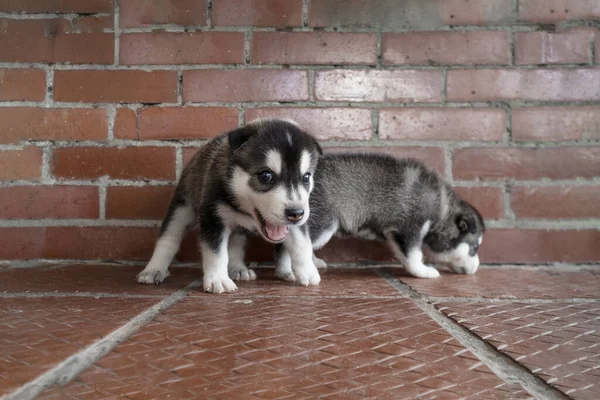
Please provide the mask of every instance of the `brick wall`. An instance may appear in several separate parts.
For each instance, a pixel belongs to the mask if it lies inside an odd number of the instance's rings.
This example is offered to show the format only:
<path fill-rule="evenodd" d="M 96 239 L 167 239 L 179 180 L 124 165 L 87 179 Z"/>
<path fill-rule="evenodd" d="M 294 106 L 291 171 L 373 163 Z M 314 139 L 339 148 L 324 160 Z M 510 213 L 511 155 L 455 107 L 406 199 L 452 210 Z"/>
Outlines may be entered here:
<path fill-rule="evenodd" d="M 490 228 L 482 250 L 483 262 L 588 262 L 600 260 L 600 96 L 600 5 L 598 0 L 211 0 L 0 0 L 0 260 L 54 259 L 65 260 L 144 260 L 150 256 L 158 226 L 176 181 L 187 161 L 208 138 L 259 116 L 292 116 L 314 133 L 328 150 L 364 149 L 420 158 L 447 178 L 484 213 Z M 322 253 L 331 261 L 384 260 L 390 256 L 381 245 L 345 240 L 329 245 Z M 271 259 L 271 247 L 259 241 L 252 243 L 252 259 Z M 187 239 L 180 260 L 197 260 L 192 238 Z"/>

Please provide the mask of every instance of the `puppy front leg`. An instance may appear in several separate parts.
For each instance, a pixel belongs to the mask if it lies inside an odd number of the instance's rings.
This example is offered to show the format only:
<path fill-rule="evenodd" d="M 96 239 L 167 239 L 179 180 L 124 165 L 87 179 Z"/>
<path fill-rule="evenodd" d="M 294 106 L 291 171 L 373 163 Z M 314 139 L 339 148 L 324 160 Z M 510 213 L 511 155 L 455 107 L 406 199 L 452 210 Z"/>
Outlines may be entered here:
<path fill-rule="evenodd" d="M 401 235 L 396 232 L 389 232 L 387 235 L 387 241 L 395 256 L 404 266 L 410 275 L 420 278 L 436 278 L 440 277 L 440 273 L 435 268 L 428 266 L 423 263 L 423 253 L 421 249 L 422 244 L 422 240 L 411 240 L 411 238 Z"/>
<path fill-rule="evenodd" d="M 305 227 L 292 227 L 284 243 L 286 249 L 290 255 L 293 272 L 297 283 L 304 286 L 313 285 L 318 285 L 321 279 L 318 271 L 313 261 L 313 252 L 311 240 Z"/>
<path fill-rule="evenodd" d="M 228 255 L 229 259 L 228 266 L 228 273 L 230 278 L 239 281 L 256 280 L 256 274 L 252 269 L 248 269 L 244 261 L 245 247 L 247 240 L 246 234 L 240 233 L 235 233 L 230 236 L 228 244 Z"/>
<path fill-rule="evenodd" d="M 202 218 L 200 225 L 200 229 L 199 246 L 202 252 L 203 280 L 203 287 L 205 291 L 217 294 L 236 291 L 237 287 L 228 275 L 228 255 L 227 250 L 229 237 L 231 233 L 230 229 L 214 222 L 218 219 Z"/>

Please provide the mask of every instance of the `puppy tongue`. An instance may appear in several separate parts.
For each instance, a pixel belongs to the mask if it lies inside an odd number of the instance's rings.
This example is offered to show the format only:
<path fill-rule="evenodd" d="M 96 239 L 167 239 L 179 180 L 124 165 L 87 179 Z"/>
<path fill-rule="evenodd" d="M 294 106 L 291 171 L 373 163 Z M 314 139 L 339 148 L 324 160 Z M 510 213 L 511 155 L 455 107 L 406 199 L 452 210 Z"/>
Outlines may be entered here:
<path fill-rule="evenodd" d="M 283 240 L 286 236 L 288 232 L 288 227 L 286 226 L 281 226 L 272 224 L 268 222 L 265 222 L 265 229 L 268 236 L 271 240 L 275 241 L 279 241 Z"/>

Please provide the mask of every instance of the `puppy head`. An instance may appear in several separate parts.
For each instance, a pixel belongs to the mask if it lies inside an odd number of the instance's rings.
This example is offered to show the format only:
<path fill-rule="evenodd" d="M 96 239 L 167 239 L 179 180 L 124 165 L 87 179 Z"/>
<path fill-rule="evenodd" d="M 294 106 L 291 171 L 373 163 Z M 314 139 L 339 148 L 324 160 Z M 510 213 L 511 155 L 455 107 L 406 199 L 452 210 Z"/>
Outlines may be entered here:
<path fill-rule="evenodd" d="M 258 120 L 229 133 L 231 190 L 241 209 L 254 216 L 257 229 L 267 241 L 277 243 L 285 239 L 289 225 L 303 225 L 310 215 L 309 196 L 313 186 L 313 175 L 322 151 L 316 140 L 293 122 L 285 120 Z"/>
<path fill-rule="evenodd" d="M 448 226 L 444 227 L 440 232 L 433 232 L 425 238 L 425 242 L 430 250 L 429 257 L 433 262 L 445 264 L 452 268 L 455 272 L 459 273 L 474 274 L 477 270 L 480 263 L 478 254 L 478 249 L 482 242 L 485 227 L 483 219 L 477 210 L 467 202 L 460 200 L 459 205 L 457 209 L 446 222 Z"/>

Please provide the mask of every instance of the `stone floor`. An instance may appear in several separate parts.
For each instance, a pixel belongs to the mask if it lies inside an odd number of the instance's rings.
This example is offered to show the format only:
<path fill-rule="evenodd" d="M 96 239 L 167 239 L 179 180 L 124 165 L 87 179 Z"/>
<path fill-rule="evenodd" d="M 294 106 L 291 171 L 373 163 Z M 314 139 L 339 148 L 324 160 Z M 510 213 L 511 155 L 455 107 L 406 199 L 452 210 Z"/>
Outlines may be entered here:
<path fill-rule="evenodd" d="M 133 279 L 140 268 L 111 264 L 0 268 L 0 395 L 10 399 L 255 399 L 412 399 L 416 398 L 435 399 L 600 399 L 600 270 L 599 266 L 530 268 L 484 267 L 473 277 L 446 273 L 438 280 L 421 280 L 404 276 L 402 270 L 393 268 L 332 268 L 322 272 L 322 283 L 319 287 L 302 288 L 274 279 L 272 269 L 260 269 L 258 281 L 239 283 L 239 290 L 233 295 L 208 295 L 198 289 L 198 269 L 177 267 L 164 285 L 140 286 Z"/>

